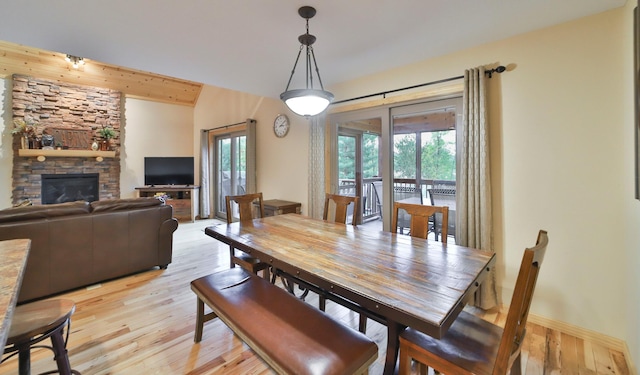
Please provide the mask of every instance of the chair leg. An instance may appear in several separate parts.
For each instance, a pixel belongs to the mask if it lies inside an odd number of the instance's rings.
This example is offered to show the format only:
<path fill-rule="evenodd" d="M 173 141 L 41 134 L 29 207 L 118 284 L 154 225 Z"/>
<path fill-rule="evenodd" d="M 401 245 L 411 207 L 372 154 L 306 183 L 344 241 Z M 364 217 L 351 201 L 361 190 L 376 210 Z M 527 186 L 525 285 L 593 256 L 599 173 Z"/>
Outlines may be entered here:
<path fill-rule="evenodd" d="M 196 325 L 194 341 L 194 342 L 199 343 L 202 339 L 204 320 L 204 302 L 199 298 L 197 298 L 197 308 Z"/>
<path fill-rule="evenodd" d="M 231 246 L 229 247 L 230 251 L 230 260 L 229 258 L 230 264 L 230 268 L 234 268 L 236 265 L 233 260 L 234 256 L 234 251 L 235 251 L 233 247 Z"/>
<path fill-rule="evenodd" d="M 522 370 L 521 367 L 521 354 L 518 354 L 513 363 L 511 369 L 511 375 L 521 375 Z"/>
<path fill-rule="evenodd" d="M 359 331 L 364 334 L 365 332 L 366 334 L 367 322 L 367 316 L 361 313 L 359 316 Z"/>
<path fill-rule="evenodd" d="M 410 375 L 411 371 L 411 359 L 407 353 L 407 349 L 402 347 L 402 344 L 400 347 L 398 358 L 399 356 L 399 362 L 398 375 Z"/>

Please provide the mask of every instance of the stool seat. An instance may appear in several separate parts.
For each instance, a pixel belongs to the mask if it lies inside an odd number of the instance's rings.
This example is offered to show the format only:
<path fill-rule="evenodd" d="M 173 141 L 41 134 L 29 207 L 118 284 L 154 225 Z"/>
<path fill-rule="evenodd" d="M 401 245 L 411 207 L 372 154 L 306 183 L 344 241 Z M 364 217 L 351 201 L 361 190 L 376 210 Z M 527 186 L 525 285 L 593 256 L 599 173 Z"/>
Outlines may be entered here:
<path fill-rule="evenodd" d="M 44 300 L 17 306 L 14 313 L 4 353 L 6 354 L 18 352 L 19 356 L 19 374 L 26 375 L 30 373 L 30 350 L 33 345 L 47 338 L 51 338 L 52 346 L 59 373 L 64 374 L 78 373 L 71 370 L 66 349 L 66 341 L 63 337 L 63 329 L 68 325 L 71 316 L 75 310 L 75 304 L 72 300 L 60 299 Z"/>

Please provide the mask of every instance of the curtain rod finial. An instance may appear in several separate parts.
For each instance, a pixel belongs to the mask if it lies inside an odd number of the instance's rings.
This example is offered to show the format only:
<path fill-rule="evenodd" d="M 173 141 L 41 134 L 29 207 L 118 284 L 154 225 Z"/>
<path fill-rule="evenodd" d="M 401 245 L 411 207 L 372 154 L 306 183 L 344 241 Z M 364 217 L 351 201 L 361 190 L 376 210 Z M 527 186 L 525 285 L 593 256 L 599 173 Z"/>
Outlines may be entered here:
<path fill-rule="evenodd" d="M 489 78 L 492 78 L 493 73 L 501 73 L 505 71 L 506 71 L 506 67 L 501 65 L 497 67 L 496 68 L 485 71 L 485 74 L 488 75 Z"/>

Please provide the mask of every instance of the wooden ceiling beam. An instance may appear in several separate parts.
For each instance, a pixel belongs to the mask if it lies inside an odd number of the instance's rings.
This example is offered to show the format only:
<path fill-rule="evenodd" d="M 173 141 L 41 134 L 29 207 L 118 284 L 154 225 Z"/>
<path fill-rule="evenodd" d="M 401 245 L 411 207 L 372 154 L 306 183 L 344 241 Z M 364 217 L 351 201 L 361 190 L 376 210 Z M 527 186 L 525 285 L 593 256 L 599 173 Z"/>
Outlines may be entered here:
<path fill-rule="evenodd" d="M 75 69 L 70 62 L 65 61 L 66 54 L 48 51 L 3 41 L 0 41 L 0 78 L 5 78 L 15 74 L 19 74 L 61 82 L 87 86 L 100 87 L 116 90 L 121 92 L 127 97 L 188 106 L 194 107 L 202 89 L 203 84 L 147 72 L 126 68 L 85 59 L 85 64 Z"/>

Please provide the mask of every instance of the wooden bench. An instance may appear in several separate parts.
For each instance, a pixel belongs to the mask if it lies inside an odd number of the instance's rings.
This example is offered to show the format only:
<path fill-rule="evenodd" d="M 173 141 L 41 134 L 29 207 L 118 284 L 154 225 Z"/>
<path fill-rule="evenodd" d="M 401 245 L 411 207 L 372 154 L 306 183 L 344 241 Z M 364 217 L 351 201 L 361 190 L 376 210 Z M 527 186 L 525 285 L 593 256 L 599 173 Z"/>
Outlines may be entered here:
<path fill-rule="evenodd" d="M 236 267 L 202 277 L 191 282 L 191 288 L 198 297 L 195 342 L 201 342 L 204 323 L 218 317 L 278 374 L 366 374 L 369 366 L 377 357 L 378 349 L 375 343 L 364 335 L 334 320 L 324 313 L 269 282 L 239 267 Z M 210 307 L 212 312 L 205 314 L 204 304 Z"/>

